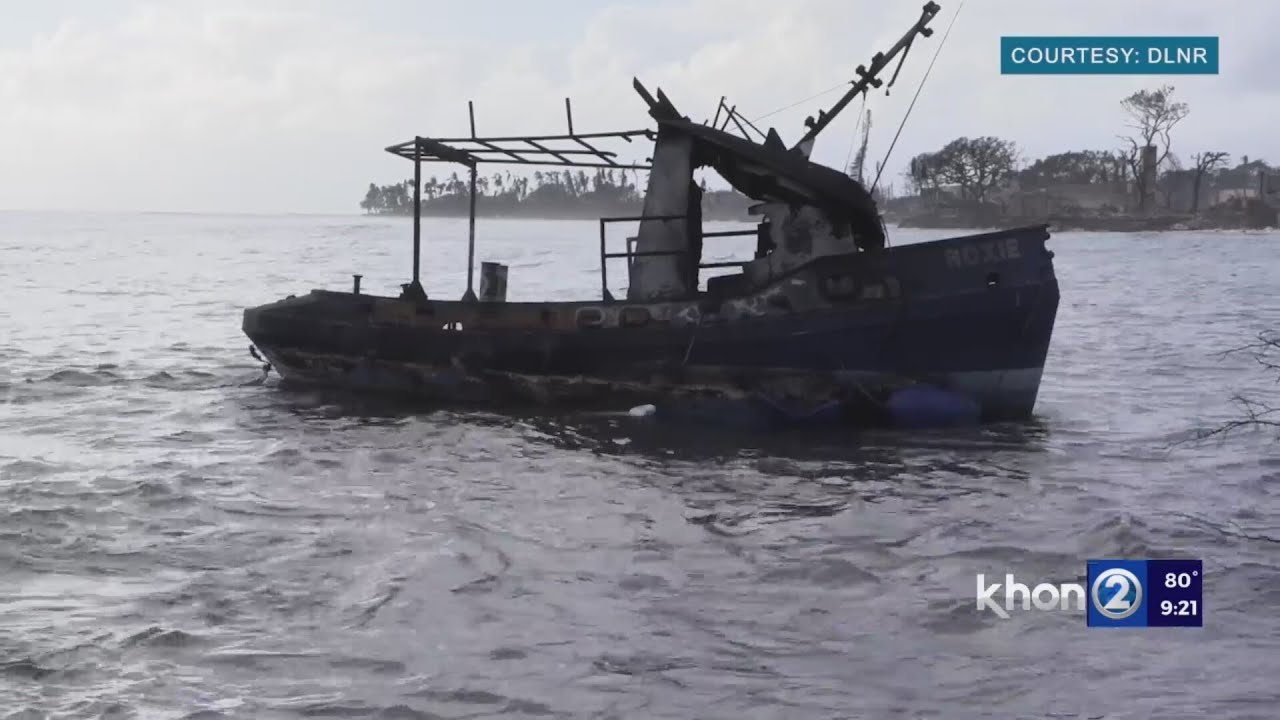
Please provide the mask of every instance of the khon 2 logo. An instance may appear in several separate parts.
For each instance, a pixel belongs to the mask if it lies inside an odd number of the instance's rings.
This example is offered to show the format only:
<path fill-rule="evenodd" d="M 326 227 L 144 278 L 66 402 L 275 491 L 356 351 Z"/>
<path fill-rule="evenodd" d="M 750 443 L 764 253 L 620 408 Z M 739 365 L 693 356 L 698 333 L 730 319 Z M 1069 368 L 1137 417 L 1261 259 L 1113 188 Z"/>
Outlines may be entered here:
<path fill-rule="evenodd" d="M 1088 560 L 1087 565 L 1089 600 L 1087 614 L 1087 625 L 1091 627 L 1143 627 L 1147 625 L 1147 603 L 1148 569 L 1146 560 Z"/>
<path fill-rule="evenodd" d="M 1090 588 L 1091 612 L 1095 612 L 1108 620 L 1117 621 L 1132 617 L 1142 606 L 1143 592 L 1142 581 L 1131 571 L 1118 567 L 1111 567 L 1100 572 L 1093 581 Z"/>
<path fill-rule="evenodd" d="M 1203 623 L 1202 561 L 1197 559 L 1170 559 L 1166 560 L 1088 560 L 1087 565 L 1087 584 L 1069 583 L 1054 584 L 1041 583 L 1031 587 L 1016 580 L 1013 574 L 1005 574 L 1003 583 L 987 583 L 985 574 L 977 574 L 977 609 L 1007 620 L 1015 610 L 1068 611 L 1084 612 L 1088 627 L 1202 627 Z"/>

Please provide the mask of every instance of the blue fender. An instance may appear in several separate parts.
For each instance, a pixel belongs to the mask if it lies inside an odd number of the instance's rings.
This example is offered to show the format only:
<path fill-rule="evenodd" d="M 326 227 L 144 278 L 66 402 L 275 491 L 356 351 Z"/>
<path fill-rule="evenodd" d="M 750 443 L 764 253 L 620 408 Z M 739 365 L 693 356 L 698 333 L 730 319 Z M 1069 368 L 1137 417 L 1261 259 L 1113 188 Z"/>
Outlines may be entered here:
<path fill-rule="evenodd" d="M 893 423 L 896 427 L 917 429 L 971 425 L 979 422 L 981 415 L 981 406 L 969 396 L 927 385 L 915 385 L 897 390 L 890 395 L 887 405 Z"/>

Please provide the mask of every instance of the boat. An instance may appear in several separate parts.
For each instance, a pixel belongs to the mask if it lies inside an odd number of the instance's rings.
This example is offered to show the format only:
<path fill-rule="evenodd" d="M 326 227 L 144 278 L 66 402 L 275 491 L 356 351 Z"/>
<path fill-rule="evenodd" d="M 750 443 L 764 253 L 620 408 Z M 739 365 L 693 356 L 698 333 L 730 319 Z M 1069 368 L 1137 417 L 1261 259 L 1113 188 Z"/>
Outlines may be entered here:
<path fill-rule="evenodd" d="M 682 115 L 660 88 L 654 93 L 632 79 L 655 127 L 613 132 L 575 133 L 571 105 L 566 98 L 567 134 L 478 138 L 472 108 L 470 137 L 417 137 L 385 149 L 413 163 L 412 275 L 397 297 L 361 293 L 359 274 L 348 291 L 318 289 L 245 310 L 242 325 L 254 352 L 287 383 L 386 393 L 447 404 L 511 405 L 529 403 L 564 407 L 621 408 L 644 405 L 733 414 L 748 406 L 783 420 L 870 423 L 888 420 L 894 392 L 923 387 L 977 408 L 981 420 L 1025 420 L 1033 413 L 1060 299 L 1045 224 L 893 246 L 872 193 L 853 177 L 809 159 L 815 138 L 855 96 L 883 85 L 877 74 L 922 35 L 939 8 L 934 2 L 888 52 L 877 53 L 833 108 L 808 119 L 802 139 L 788 147 L 774 128 L 762 132 L 722 99 L 715 118 L 699 124 Z M 507 302 L 507 267 L 482 262 L 479 292 L 475 291 L 477 167 L 484 164 L 645 170 L 648 174 L 641 215 L 599 220 L 600 296 L 569 302 Z M 422 165 L 429 162 L 455 163 L 469 169 L 471 193 L 466 291 L 458 301 L 431 296 L 420 282 Z M 754 203 L 755 226 L 742 230 L 704 232 L 695 169 L 709 167 Z M 703 262 L 703 243 L 734 236 L 756 237 L 755 256 L 731 262 Z M 653 142 L 645 163 L 629 162 L 609 145 Z M 622 251 L 610 247 L 607 228 L 625 222 L 639 228 Z M 626 293 L 615 297 L 609 286 L 609 261 L 626 264 Z"/>

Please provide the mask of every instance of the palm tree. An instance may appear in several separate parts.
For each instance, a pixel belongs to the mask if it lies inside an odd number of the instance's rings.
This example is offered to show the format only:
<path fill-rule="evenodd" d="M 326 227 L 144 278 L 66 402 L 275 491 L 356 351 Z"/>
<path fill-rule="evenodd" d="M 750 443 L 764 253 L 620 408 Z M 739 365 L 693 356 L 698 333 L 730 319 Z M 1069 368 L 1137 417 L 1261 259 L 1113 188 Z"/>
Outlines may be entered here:
<path fill-rule="evenodd" d="M 381 210 L 381 206 L 383 199 L 381 189 L 373 183 L 370 183 L 365 198 L 360 203 L 360 207 L 368 214 Z"/>

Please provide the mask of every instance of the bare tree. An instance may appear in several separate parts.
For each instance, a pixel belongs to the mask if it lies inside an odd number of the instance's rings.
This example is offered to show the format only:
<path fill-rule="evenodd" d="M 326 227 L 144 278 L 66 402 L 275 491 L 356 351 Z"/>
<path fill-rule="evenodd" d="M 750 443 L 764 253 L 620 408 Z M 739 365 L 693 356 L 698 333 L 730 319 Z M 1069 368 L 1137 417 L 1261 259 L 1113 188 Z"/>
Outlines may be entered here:
<path fill-rule="evenodd" d="M 1195 171 L 1190 212 L 1194 214 L 1199 212 L 1199 200 L 1204 176 L 1219 167 L 1225 166 L 1229 158 L 1229 153 L 1216 151 L 1209 151 L 1193 155 L 1192 159 L 1195 164 L 1194 171 Z"/>
<path fill-rule="evenodd" d="M 1134 176 L 1139 210 L 1145 209 L 1149 190 L 1148 183 L 1149 179 L 1143 171 L 1143 147 L 1152 146 L 1157 147 L 1155 166 L 1159 167 L 1168 157 L 1171 144 L 1170 132 L 1173 128 L 1190 113 L 1187 104 L 1173 101 L 1174 86 L 1163 86 L 1155 90 L 1142 90 L 1134 93 L 1121 101 L 1122 107 L 1129 116 L 1127 126 L 1135 131 L 1136 135 L 1120 137 L 1130 145 L 1127 151 L 1122 151 Z"/>
<path fill-rule="evenodd" d="M 1234 420 L 1229 421 L 1211 430 L 1198 433 L 1194 439 L 1202 439 L 1248 428 L 1280 431 L 1280 407 L 1273 406 L 1263 400 L 1237 395 L 1234 400 L 1241 410 L 1242 416 Z M 1231 354 L 1248 353 L 1268 372 L 1280 375 L 1280 362 L 1274 359 L 1272 353 L 1280 353 L 1280 336 L 1273 333 L 1261 332 L 1253 343 L 1221 353 L 1224 357 Z"/>

